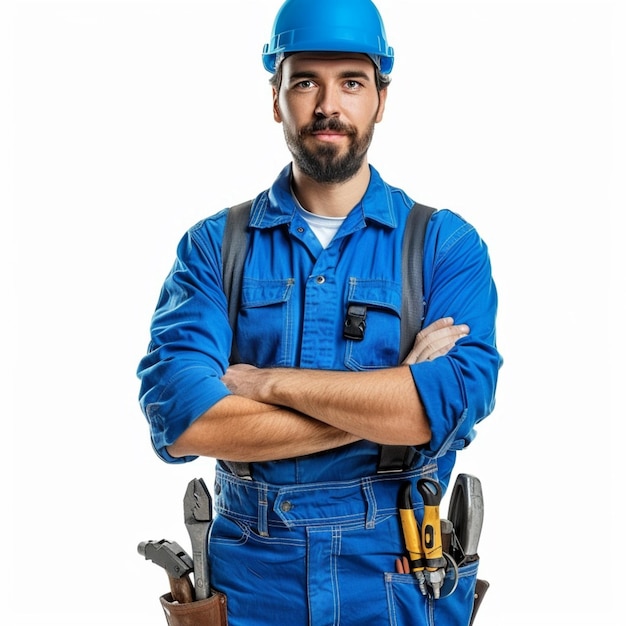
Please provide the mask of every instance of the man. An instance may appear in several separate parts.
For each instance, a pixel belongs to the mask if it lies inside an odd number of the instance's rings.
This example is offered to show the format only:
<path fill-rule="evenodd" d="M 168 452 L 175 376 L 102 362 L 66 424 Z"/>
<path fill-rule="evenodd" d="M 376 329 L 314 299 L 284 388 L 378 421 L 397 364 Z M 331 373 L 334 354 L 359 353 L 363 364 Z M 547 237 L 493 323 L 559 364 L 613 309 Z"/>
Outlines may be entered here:
<path fill-rule="evenodd" d="M 496 294 L 486 247 L 470 224 L 447 209 L 433 213 L 426 232 L 423 262 L 425 325 L 408 356 L 399 354 L 402 236 L 413 201 L 401 190 L 387 185 L 366 159 L 375 125 L 383 119 L 393 58 L 379 13 L 370 0 L 287 0 L 277 14 L 271 40 L 262 54 L 264 65 L 272 74 L 273 111 L 293 158 L 269 189 L 253 200 L 235 338 L 242 363 L 228 366 L 232 335 L 223 287 L 221 246 L 226 210 L 195 225 L 181 241 L 173 269 L 167 278 L 152 322 L 150 351 L 140 363 L 141 405 L 151 427 L 153 446 L 164 461 L 181 464 L 202 456 L 216 458 L 215 517 L 209 546 L 212 586 L 227 594 L 230 626 L 274 624 L 430 624 L 468 624 L 477 564 L 464 571 L 454 594 L 438 600 L 422 595 L 414 575 L 395 572 L 395 559 L 405 552 L 396 503 L 401 485 L 431 476 L 447 487 L 457 452 L 472 440 L 475 425 L 492 411 L 500 359 L 495 342 Z M 365 305 L 366 323 L 362 338 L 344 337 L 344 325 L 352 304 Z M 388 445 L 405 446 L 404 466 L 388 474 L 379 467 L 381 451 Z"/>

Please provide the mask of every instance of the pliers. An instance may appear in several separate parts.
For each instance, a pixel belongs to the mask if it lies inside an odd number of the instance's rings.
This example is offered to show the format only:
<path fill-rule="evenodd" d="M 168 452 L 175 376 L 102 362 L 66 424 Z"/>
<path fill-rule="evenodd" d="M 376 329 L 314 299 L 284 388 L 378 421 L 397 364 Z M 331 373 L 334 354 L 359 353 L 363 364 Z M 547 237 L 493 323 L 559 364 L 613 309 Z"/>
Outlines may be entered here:
<path fill-rule="evenodd" d="M 406 550 L 409 555 L 410 571 L 416 574 L 419 587 L 423 595 L 427 595 L 427 588 L 431 588 L 434 599 L 439 599 L 445 578 L 447 562 L 443 554 L 439 504 L 441 500 L 442 491 L 438 482 L 428 478 L 421 478 L 417 484 L 417 488 L 424 501 L 424 515 L 421 531 L 413 511 L 413 506 L 411 494 L 412 484 L 408 482 L 402 486 L 399 498 L 399 509 Z"/>
<path fill-rule="evenodd" d="M 210 596 L 209 565 L 208 554 L 208 537 L 212 519 L 212 501 L 210 495 L 203 478 L 190 480 L 184 498 L 184 521 L 190 537 L 192 547 L 195 589 L 195 600 L 205 599 Z"/>

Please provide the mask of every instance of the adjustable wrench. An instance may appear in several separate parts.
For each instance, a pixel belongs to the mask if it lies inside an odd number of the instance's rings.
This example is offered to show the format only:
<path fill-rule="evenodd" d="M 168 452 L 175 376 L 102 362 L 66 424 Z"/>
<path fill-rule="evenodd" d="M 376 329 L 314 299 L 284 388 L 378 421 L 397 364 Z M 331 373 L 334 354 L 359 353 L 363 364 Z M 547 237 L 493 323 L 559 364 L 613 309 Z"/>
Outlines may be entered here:
<path fill-rule="evenodd" d="M 137 549 L 140 555 L 164 568 L 168 576 L 172 598 L 182 604 L 194 601 L 193 587 L 188 575 L 193 571 L 193 561 L 177 543 L 164 540 L 140 542 Z"/>
<path fill-rule="evenodd" d="M 210 595 L 209 567 L 208 554 L 208 537 L 212 519 L 212 502 L 210 494 L 202 478 L 190 480 L 184 498 L 184 521 L 190 537 L 193 557 L 193 563 L 195 590 L 195 600 L 207 599 Z"/>

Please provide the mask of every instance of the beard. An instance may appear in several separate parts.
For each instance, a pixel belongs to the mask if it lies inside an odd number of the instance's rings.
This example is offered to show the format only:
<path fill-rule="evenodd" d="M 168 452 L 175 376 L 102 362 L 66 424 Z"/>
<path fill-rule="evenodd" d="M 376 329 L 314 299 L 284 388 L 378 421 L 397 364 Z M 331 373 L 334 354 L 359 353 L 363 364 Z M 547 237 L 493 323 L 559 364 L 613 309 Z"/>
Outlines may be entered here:
<path fill-rule="evenodd" d="M 353 127 L 344 124 L 335 118 L 321 118 L 297 131 L 291 131 L 287 126 L 283 126 L 286 143 L 299 169 L 307 176 L 319 183 L 342 183 L 352 178 L 359 170 L 365 158 L 373 137 L 375 123 L 374 119 L 361 136 Z M 350 140 L 347 152 L 341 156 L 340 148 L 334 145 L 322 145 L 311 149 L 306 146 L 304 139 L 313 133 L 325 130 L 343 132 Z"/>

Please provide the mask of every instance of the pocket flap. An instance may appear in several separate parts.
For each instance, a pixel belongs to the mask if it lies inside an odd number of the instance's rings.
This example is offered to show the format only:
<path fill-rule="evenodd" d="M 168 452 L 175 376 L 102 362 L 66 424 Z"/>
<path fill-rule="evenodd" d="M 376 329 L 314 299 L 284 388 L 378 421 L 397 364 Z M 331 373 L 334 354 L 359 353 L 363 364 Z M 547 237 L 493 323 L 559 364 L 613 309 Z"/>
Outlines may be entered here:
<path fill-rule="evenodd" d="M 351 277 L 349 285 L 348 299 L 349 303 L 362 304 L 372 308 L 391 309 L 400 316 L 402 295 L 401 290 L 401 284 L 393 281 L 367 279 L 365 280 Z"/>
<path fill-rule="evenodd" d="M 266 306 L 286 302 L 289 298 L 295 281 L 293 278 L 266 280 L 248 279 L 243 280 L 242 284 L 241 303 L 242 308 L 252 308 Z"/>

